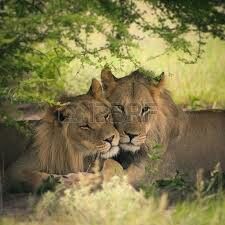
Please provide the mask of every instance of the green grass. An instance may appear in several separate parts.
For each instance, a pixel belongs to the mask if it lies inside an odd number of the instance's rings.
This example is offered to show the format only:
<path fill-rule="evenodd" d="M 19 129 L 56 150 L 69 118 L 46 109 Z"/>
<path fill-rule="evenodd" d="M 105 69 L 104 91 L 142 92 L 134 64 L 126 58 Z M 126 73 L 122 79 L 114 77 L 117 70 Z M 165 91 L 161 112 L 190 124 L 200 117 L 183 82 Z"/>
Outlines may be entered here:
<path fill-rule="evenodd" d="M 173 95 L 176 102 L 180 104 L 188 105 L 192 106 L 199 105 L 202 107 L 219 108 L 224 108 L 225 106 L 225 46 L 224 42 L 214 39 L 210 39 L 205 47 L 205 52 L 200 60 L 195 64 L 185 64 L 179 61 L 175 55 L 164 56 L 157 59 L 150 65 L 146 68 L 152 69 L 151 68 L 155 69 L 159 68 L 163 70 L 170 75 L 167 79 L 167 84 Z"/>
<path fill-rule="evenodd" d="M 204 48 L 205 51 L 202 56 L 197 62 L 196 64 L 185 64 L 178 60 L 180 53 L 171 53 L 168 55 L 163 55 L 155 59 L 149 60 L 150 57 L 163 53 L 164 46 L 159 39 L 148 38 L 141 42 L 141 49 L 137 50 L 133 53 L 137 59 L 141 61 L 141 66 L 145 69 L 152 70 L 159 74 L 160 72 L 164 71 L 167 76 L 167 82 L 166 87 L 171 91 L 176 103 L 191 107 L 192 108 L 225 108 L 225 43 L 217 39 L 209 38 Z M 72 62 L 68 68 L 67 85 L 67 90 L 74 93 L 85 93 L 87 90 L 93 77 L 99 78 L 102 65 L 99 65 L 99 69 L 90 66 L 86 66 L 83 68 L 76 62 Z M 109 58 L 108 62 L 113 66 L 113 70 L 116 76 L 120 77 L 126 75 L 136 68 L 130 63 L 126 63 L 122 65 L 116 60 Z"/>

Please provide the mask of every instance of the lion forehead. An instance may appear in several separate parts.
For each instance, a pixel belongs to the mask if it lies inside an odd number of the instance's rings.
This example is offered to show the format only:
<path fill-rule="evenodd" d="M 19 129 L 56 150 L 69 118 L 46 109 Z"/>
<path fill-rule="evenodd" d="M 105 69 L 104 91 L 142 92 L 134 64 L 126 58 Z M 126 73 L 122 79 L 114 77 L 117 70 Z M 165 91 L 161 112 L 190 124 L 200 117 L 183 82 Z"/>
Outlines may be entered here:
<path fill-rule="evenodd" d="M 105 104 L 99 101 L 94 100 L 90 99 L 92 100 L 85 100 L 87 101 L 82 100 L 72 104 L 68 110 L 70 114 L 70 117 L 80 121 L 87 120 L 85 121 L 89 120 L 92 121 L 93 118 L 98 118 L 108 112 L 110 112 L 110 108 Z"/>
<path fill-rule="evenodd" d="M 126 105 L 124 104 L 137 103 L 143 105 L 150 103 L 154 103 L 153 98 L 147 86 L 142 83 L 132 79 L 132 80 L 124 82 L 125 81 L 119 82 L 118 80 L 118 83 L 112 94 L 109 98 L 112 103 L 120 103 Z"/>

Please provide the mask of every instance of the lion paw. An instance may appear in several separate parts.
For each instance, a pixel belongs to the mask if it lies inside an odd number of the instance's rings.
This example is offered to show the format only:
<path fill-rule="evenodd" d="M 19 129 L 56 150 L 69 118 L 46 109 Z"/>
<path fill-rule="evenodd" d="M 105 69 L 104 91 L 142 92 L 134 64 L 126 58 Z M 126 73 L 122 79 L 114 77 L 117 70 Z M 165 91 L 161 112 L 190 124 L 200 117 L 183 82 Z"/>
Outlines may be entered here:
<path fill-rule="evenodd" d="M 60 182 L 68 188 L 74 186 L 74 185 L 81 186 L 92 186 L 99 185 L 102 181 L 102 176 L 99 174 L 83 172 L 78 172 L 80 173 L 70 173 L 66 175 L 62 176 L 61 175 Z"/>
<path fill-rule="evenodd" d="M 110 159 L 109 159 L 105 161 L 103 167 L 102 172 L 104 180 L 105 181 L 109 181 L 114 176 L 122 177 L 123 175 L 123 168 L 117 161 Z"/>

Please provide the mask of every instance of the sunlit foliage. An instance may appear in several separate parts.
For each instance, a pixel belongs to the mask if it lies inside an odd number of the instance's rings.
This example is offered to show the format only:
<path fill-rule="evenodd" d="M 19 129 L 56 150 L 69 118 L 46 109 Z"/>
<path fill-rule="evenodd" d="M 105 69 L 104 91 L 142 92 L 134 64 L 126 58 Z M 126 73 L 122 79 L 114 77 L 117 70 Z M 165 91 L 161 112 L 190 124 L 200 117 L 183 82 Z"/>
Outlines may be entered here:
<path fill-rule="evenodd" d="M 143 1 L 139 0 L 134 1 L 130 0 L 50 0 L 46 1 L 38 0 L 0 1 L 0 96 L 6 100 L 19 101 L 53 102 L 58 93 L 65 89 L 65 77 L 67 65 L 73 60 L 78 61 L 81 66 L 90 65 L 101 67 L 108 63 L 110 58 L 116 58 L 122 63 L 128 61 L 139 67 L 139 59 L 133 55 L 132 48 L 138 48 L 139 41 L 145 36 L 157 37 L 163 39 L 165 43 L 165 52 L 172 51 L 180 51 L 184 53 L 179 59 L 187 63 L 194 63 L 201 55 L 206 34 L 211 34 L 224 40 L 224 10 L 225 4 L 221 1 L 188 1 L 182 0 L 178 1 L 154 0 Z M 186 37 L 190 32 L 197 36 L 197 44 L 193 52 L 193 43 Z"/>

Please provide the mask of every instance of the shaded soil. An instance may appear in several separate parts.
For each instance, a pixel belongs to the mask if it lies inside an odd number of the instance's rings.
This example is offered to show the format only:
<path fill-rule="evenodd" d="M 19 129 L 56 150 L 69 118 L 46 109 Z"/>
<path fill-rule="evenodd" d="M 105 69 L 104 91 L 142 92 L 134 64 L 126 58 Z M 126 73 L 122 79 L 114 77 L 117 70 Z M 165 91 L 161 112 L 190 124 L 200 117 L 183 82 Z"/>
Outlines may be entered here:
<path fill-rule="evenodd" d="M 33 212 L 33 210 L 34 206 L 38 199 L 38 198 L 30 194 L 26 194 L 22 193 L 24 194 L 8 194 L 4 196 L 3 195 L 3 200 L 1 204 L 1 216 L 9 216 L 25 218 L 26 217 Z"/>

